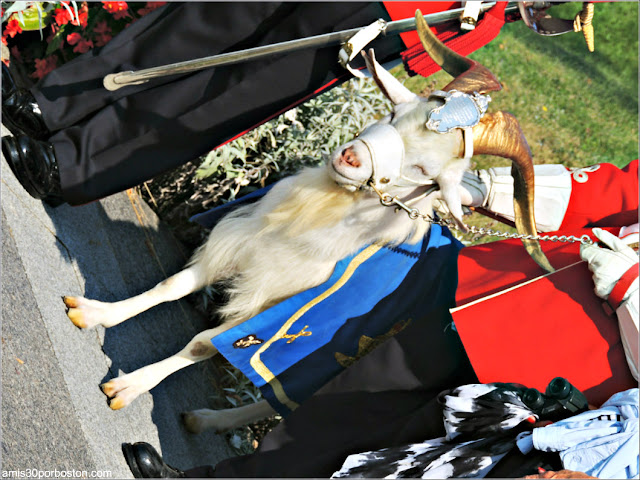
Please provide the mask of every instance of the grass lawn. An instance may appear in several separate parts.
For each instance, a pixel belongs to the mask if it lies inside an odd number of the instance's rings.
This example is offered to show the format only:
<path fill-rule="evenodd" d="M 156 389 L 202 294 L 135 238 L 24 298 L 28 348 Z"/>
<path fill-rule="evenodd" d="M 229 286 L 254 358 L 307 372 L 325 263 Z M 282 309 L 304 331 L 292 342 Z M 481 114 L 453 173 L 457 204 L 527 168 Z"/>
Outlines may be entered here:
<path fill-rule="evenodd" d="M 553 37 L 543 37 L 530 30 L 522 21 L 506 24 L 497 38 L 469 56 L 490 69 L 504 85 L 503 91 L 491 93 L 490 110 L 508 110 L 520 121 L 533 153 L 535 163 L 560 163 L 575 168 L 605 161 L 622 167 L 638 156 L 638 2 L 596 3 L 593 24 L 595 28 L 595 53 L 588 52 L 582 33 L 570 33 Z M 425 88 L 441 87 L 448 83 L 450 77 L 441 71 L 428 79 L 413 76 L 404 84 L 417 93 Z M 569 3 L 551 8 L 552 15 L 571 19 L 580 9 L 581 3 Z M 496 164 L 495 158 L 490 160 L 478 157 L 477 164 L 481 168 Z M 396 72 L 400 78 L 407 76 L 402 69 Z"/>

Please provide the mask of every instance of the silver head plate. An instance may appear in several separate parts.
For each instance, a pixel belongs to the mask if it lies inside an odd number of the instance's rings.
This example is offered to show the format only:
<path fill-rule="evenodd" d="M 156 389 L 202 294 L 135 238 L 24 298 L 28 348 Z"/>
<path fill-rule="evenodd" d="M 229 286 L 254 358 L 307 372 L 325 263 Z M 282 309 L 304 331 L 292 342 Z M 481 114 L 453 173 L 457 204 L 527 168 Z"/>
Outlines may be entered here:
<path fill-rule="evenodd" d="M 429 114 L 425 125 L 428 129 L 438 133 L 447 133 L 456 128 L 466 129 L 477 125 L 486 111 L 491 98 L 487 95 L 482 95 L 476 92 L 469 94 L 454 90 L 448 92 L 438 91 L 432 93 L 429 98 L 438 98 L 444 101 L 444 104 L 433 109 Z"/>

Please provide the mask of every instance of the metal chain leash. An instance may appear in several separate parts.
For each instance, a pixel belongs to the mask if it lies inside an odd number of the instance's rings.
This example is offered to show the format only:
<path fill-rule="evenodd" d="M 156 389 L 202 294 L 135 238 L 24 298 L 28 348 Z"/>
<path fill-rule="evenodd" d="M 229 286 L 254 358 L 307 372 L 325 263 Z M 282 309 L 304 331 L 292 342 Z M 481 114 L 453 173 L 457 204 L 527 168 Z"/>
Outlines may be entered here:
<path fill-rule="evenodd" d="M 587 234 L 583 235 L 579 238 L 572 235 L 567 236 L 565 235 L 536 235 L 513 233 L 499 231 L 489 228 L 471 226 L 467 226 L 468 232 L 485 236 L 495 236 L 495 237 L 545 241 L 570 243 L 574 243 L 578 242 L 585 245 L 590 245 L 594 243 L 592 239 Z M 422 213 L 417 209 L 413 208 L 387 193 L 381 192 L 371 184 L 370 185 L 380 199 L 381 204 L 386 207 L 393 207 L 404 210 L 408 215 L 411 220 L 415 220 L 422 219 L 430 223 L 446 227 L 452 230 L 461 230 L 457 224 L 448 219 L 435 218 L 430 215 Z"/>

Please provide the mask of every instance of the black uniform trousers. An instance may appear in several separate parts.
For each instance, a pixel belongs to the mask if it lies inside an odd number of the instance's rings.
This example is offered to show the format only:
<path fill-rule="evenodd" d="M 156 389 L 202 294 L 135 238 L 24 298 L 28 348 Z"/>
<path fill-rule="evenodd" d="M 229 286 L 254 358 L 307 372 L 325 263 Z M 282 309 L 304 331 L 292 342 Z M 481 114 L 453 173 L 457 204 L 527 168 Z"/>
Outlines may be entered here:
<path fill-rule="evenodd" d="M 404 445 L 444 436 L 442 409 L 437 398 L 442 391 L 465 384 L 478 382 L 457 334 L 453 329 L 448 308 L 444 307 L 430 313 L 428 318 L 416 321 L 348 368 L 308 399 L 265 437 L 258 451 L 251 455 L 224 460 L 214 467 L 200 467 L 187 472 L 187 476 L 246 477 L 303 477 L 327 478 L 340 468 L 348 455 L 387 447 Z"/>
<path fill-rule="evenodd" d="M 241 64 L 157 79 L 143 85 L 124 87 L 111 93 L 103 88 L 102 78 L 109 73 L 146 68 L 367 25 L 379 18 L 389 19 L 381 3 L 329 2 L 325 3 L 201 2 L 179 2 L 166 5 L 132 24 L 104 47 L 91 51 L 56 69 L 34 86 L 32 91 L 41 108 L 45 122 L 53 134 L 49 140 L 53 145 L 58 161 L 64 200 L 71 204 L 82 204 L 134 186 L 165 171 L 190 161 L 306 99 L 349 78 L 349 74 L 337 62 L 338 47 L 308 49 Z M 371 44 L 381 61 L 393 60 L 404 47 L 400 37 L 382 37 Z"/>

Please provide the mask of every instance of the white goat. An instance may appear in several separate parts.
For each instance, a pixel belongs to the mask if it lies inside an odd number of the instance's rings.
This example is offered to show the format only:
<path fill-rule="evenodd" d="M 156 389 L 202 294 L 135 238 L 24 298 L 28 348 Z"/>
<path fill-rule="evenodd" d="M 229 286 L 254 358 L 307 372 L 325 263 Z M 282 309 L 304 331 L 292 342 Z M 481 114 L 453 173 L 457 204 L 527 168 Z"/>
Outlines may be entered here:
<path fill-rule="evenodd" d="M 413 94 L 378 64 L 372 53 L 366 58 L 368 67 L 381 89 L 395 104 L 393 111 L 357 138 L 336 150 L 325 167 L 307 169 L 278 183 L 257 203 L 239 208 L 221 220 L 212 231 L 207 241 L 195 254 L 185 269 L 142 294 L 120 302 L 108 303 L 77 297 L 64 297 L 70 320 L 79 328 L 112 327 L 162 302 L 176 300 L 209 284 L 224 280 L 228 282 L 229 302 L 220 309 L 222 325 L 196 335 L 183 350 L 167 359 L 111 380 L 101 386 L 113 409 L 122 408 L 177 370 L 213 356 L 217 351 L 210 341 L 213 337 L 295 294 L 325 282 L 330 276 L 337 262 L 368 244 L 397 244 L 407 241 L 415 244 L 426 234 L 429 224 L 380 206 L 379 197 L 367 186 L 372 184 L 380 191 L 404 199 L 415 199 L 414 207 L 424 212 L 432 211 L 433 195 L 419 197 L 427 185 L 439 183 L 444 198 L 456 219 L 461 222 L 461 207 L 457 188 L 463 172 L 468 166 L 468 158 L 464 158 L 465 142 L 459 128 L 443 135 L 429 130 L 424 123 L 429 113 L 444 102 L 441 98 L 424 99 Z M 263 401 L 255 405 L 222 411 L 198 410 L 186 414 L 184 420 L 189 430 L 197 432 L 207 428 L 225 430 L 274 413 L 269 405 Z M 532 179 L 531 157 L 507 153 L 499 144 L 497 131 L 514 128 L 508 118 L 499 112 L 474 128 L 475 150 L 517 158 L 527 181 Z M 496 90 L 500 86 L 486 69 L 481 72 L 482 81 L 478 84 L 478 66 L 460 56 L 472 73 L 474 91 Z M 465 91 L 464 75 L 447 87 Z M 530 183 L 525 197 L 533 204 Z M 532 217 L 532 209 L 524 206 L 524 213 Z M 426 45 L 430 49 L 445 47 Z"/>

